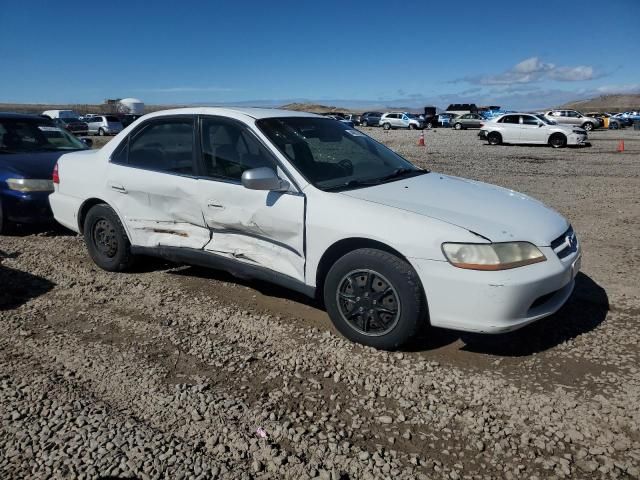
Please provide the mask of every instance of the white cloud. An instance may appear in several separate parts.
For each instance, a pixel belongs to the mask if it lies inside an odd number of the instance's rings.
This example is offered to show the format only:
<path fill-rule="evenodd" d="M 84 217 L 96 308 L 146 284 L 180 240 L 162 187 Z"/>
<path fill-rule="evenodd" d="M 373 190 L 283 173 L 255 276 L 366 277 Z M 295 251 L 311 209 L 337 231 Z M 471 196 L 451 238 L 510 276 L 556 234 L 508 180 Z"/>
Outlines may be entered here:
<path fill-rule="evenodd" d="M 223 87 L 215 86 L 204 86 L 200 87 L 192 86 L 176 86 L 178 87 L 151 88 L 137 89 L 137 91 L 141 91 L 153 93 L 186 93 L 211 92 L 229 92 L 236 91 L 235 89 Z"/>
<path fill-rule="evenodd" d="M 605 94 L 609 94 L 613 93 L 617 94 L 632 93 L 640 93 L 640 83 L 633 83 L 635 84 L 630 84 L 604 85 L 596 89 L 598 93 Z"/>
<path fill-rule="evenodd" d="M 468 77 L 457 81 L 465 81 L 469 83 L 484 85 L 505 85 L 524 84 L 536 82 L 545 78 L 562 81 L 580 81 L 589 80 L 595 78 L 594 68 L 592 66 L 582 65 L 572 67 L 566 66 L 558 66 L 552 63 L 548 63 L 544 62 L 537 57 L 530 57 L 518 63 L 510 69 L 499 74 Z"/>
<path fill-rule="evenodd" d="M 556 80 L 565 81 L 580 81 L 594 79 L 594 69 L 590 66 L 577 66 L 575 67 L 561 67 L 554 69 L 549 73 L 549 77 Z"/>

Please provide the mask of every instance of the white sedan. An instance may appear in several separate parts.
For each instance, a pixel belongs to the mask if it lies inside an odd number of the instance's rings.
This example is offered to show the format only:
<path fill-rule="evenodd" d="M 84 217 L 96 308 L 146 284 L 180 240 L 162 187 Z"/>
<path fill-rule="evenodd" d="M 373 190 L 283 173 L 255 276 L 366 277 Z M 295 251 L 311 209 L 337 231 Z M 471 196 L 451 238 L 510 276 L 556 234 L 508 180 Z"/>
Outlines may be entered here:
<path fill-rule="evenodd" d="M 241 277 L 263 279 L 321 298 L 337 329 L 352 340 L 378 348 L 394 349 L 408 341 L 423 324 L 491 334 L 513 330 L 556 312 L 570 296 L 580 264 L 580 246 L 566 218 L 536 200 L 511 190 L 420 169 L 359 131 L 337 121 L 312 114 L 263 109 L 186 108 L 153 113 L 140 118 L 101 149 L 62 155 L 54 172 L 55 191 L 49 198 L 56 221 L 84 235 L 89 254 L 97 265 L 109 271 L 127 270 L 138 254 L 154 255 L 177 261 L 223 269 Z"/>
<path fill-rule="evenodd" d="M 555 148 L 564 147 L 568 145 L 576 146 L 585 144 L 587 140 L 587 133 L 583 128 L 557 124 L 541 114 L 519 113 L 509 113 L 487 121 L 481 125 L 479 137 L 487 140 L 489 144 L 498 145 L 503 143 L 516 144 L 548 144 Z"/>

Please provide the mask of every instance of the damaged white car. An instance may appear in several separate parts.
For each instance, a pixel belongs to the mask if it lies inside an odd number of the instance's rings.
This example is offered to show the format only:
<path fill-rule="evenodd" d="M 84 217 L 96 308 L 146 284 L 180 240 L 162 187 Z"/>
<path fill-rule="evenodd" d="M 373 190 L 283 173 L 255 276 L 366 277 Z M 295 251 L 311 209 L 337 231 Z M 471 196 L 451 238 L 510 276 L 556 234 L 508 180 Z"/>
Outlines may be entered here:
<path fill-rule="evenodd" d="M 84 151 L 62 155 L 54 172 L 55 191 L 49 198 L 56 221 L 84 235 L 89 253 L 96 264 L 109 271 L 125 271 L 139 254 L 159 256 L 176 261 L 224 269 L 240 277 L 266 280 L 321 298 L 338 330 L 352 340 L 378 348 L 394 349 L 407 342 L 423 324 L 469 331 L 493 333 L 513 330 L 557 311 L 571 294 L 580 263 L 580 247 L 570 224 L 559 214 L 530 197 L 506 189 L 422 170 L 362 133 L 338 121 L 311 114 L 263 109 L 190 108 L 158 112 L 142 117 L 98 151 Z"/>

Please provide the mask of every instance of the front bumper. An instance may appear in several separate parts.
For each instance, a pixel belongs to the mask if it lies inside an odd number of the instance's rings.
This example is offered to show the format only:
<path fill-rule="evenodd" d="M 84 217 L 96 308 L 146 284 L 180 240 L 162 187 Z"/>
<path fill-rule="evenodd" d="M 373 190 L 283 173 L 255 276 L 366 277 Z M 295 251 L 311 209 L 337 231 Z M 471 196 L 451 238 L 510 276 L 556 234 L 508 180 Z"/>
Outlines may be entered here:
<path fill-rule="evenodd" d="M 2 193 L 2 206 L 4 216 L 10 221 L 21 224 L 32 223 L 48 223 L 53 221 L 53 215 L 48 201 L 48 197 L 51 192 L 36 192 L 26 193 L 9 190 L 4 190 Z"/>
<path fill-rule="evenodd" d="M 588 135 L 586 134 L 577 134 L 573 133 L 567 136 L 567 145 L 584 145 L 586 144 L 588 139 Z"/>
<path fill-rule="evenodd" d="M 560 260 L 550 247 L 539 247 L 546 257 L 547 261 L 523 267 L 495 272 L 467 270 L 458 268 L 445 261 L 410 259 L 417 271 L 423 285 L 427 300 L 431 325 L 456 330 L 485 333 L 501 333 L 515 330 L 554 313 L 569 299 L 574 287 L 574 279 L 580 268 L 581 249 Z"/>

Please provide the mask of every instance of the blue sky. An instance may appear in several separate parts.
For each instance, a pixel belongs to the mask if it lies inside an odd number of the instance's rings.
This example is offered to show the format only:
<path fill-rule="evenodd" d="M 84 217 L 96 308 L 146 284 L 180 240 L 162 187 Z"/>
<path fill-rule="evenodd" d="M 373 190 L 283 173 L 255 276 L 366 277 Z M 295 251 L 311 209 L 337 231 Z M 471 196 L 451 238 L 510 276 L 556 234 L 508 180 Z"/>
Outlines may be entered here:
<path fill-rule="evenodd" d="M 17 2 L 6 0 L 0 10 L 0 102 L 97 103 L 107 98 L 136 96 L 148 103 L 181 104 L 204 103 L 280 103 L 298 99 L 348 105 L 444 106 L 453 101 L 499 104 L 509 108 L 542 107 L 603 93 L 640 92 L 640 0 L 602 0 L 517 2 L 512 0 L 472 1 L 259 1 L 137 1 L 78 2 L 71 0 Z"/>

